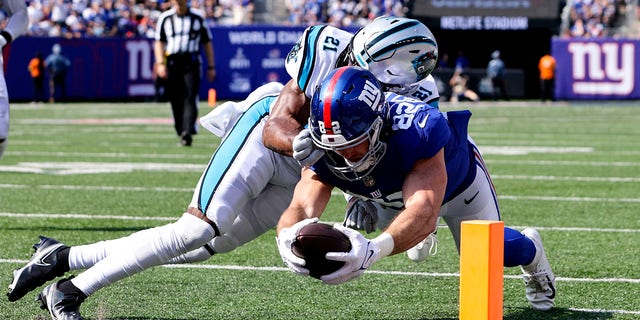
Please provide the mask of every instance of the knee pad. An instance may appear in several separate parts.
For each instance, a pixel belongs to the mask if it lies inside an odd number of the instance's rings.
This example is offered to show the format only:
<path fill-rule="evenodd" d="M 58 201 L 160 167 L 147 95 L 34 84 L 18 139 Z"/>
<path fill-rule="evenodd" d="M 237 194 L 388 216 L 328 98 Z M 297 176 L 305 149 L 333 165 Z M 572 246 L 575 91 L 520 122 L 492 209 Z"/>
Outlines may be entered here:
<path fill-rule="evenodd" d="M 177 221 L 174 224 L 173 232 L 177 240 L 182 241 L 182 247 L 186 250 L 183 254 L 199 248 L 203 246 L 215 237 L 216 234 L 214 228 L 208 223 L 188 213 L 184 213 L 182 217 Z"/>
<path fill-rule="evenodd" d="M 237 248 L 239 244 L 236 238 L 229 234 L 224 234 L 214 238 L 209 244 L 212 249 L 217 253 L 226 253 L 231 251 Z"/>

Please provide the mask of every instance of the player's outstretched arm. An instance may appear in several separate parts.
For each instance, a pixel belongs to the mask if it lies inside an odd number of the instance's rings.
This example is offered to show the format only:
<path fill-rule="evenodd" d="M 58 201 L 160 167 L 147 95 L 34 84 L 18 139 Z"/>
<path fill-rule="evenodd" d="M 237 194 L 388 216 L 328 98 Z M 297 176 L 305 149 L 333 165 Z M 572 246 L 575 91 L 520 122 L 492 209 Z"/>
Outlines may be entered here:
<path fill-rule="evenodd" d="M 391 254 L 401 253 L 411 248 L 427 237 L 431 233 L 436 230 L 437 219 L 446 189 L 447 177 L 443 148 L 437 154 L 430 158 L 418 160 L 414 165 L 413 169 L 404 180 L 403 195 L 405 207 L 392 222 L 385 231 L 393 237 L 395 246 Z"/>
<path fill-rule="evenodd" d="M 325 209 L 331 197 L 331 193 L 333 186 L 323 183 L 311 169 L 302 168 L 301 180 L 297 183 L 294 194 L 289 206 L 281 216 L 277 226 L 278 235 L 282 229 L 290 227 L 296 223 L 305 219 L 320 217 Z"/>
<path fill-rule="evenodd" d="M 266 147 L 279 153 L 289 156 L 293 155 L 292 144 L 295 137 L 307 123 L 310 112 L 309 103 L 304 93 L 298 86 L 295 81 L 290 80 L 284 87 L 274 105 L 271 109 L 270 114 L 263 131 L 263 142 Z"/>
<path fill-rule="evenodd" d="M 352 247 L 351 252 L 330 252 L 326 254 L 327 259 L 346 262 L 343 267 L 332 273 L 320 278 L 326 284 L 340 284 L 356 278 L 362 274 L 376 261 L 386 256 L 403 252 L 413 247 L 435 230 L 437 219 L 446 188 L 447 178 L 443 148 L 432 158 L 418 160 L 414 165 L 413 169 L 404 180 L 403 193 L 405 207 L 382 234 L 370 241 L 357 231 L 338 225 L 333 227 L 344 233 L 350 240 Z"/>

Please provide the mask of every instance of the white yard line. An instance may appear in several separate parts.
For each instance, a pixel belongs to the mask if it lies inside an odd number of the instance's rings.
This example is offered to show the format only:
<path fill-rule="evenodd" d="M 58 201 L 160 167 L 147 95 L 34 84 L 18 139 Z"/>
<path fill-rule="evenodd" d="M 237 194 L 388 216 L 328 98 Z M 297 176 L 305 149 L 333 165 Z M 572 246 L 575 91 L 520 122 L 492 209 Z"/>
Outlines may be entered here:
<path fill-rule="evenodd" d="M 290 272 L 287 268 L 281 267 L 257 267 L 251 266 L 227 265 L 192 264 L 180 264 L 176 265 L 164 265 L 161 267 L 177 269 L 199 269 L 220 270 L 243 271 L 255 271 L 278 272 Z M 368 270 L 367 273 L 372 274 L 399 276 L 407 276 L 414 277 L 418 276 L 425 277 L 459 277 L 459 273 L 444 273 L 422 272 L 412 272 L 390 271 Z M 575 278 L 557 277 L 555 281 L 562 282 L 576 282 L 599 283 L 612 283 L 610 282 L 640 284 L 640 279 L 614 278 Z M 599 309 L 569 308 L 566 309 L 582 312 L 612 314 L 629 314 L 640 315 L 640 310 L 629 310 L 617 309 L 613 310 Z M 6 259 L 0 259 L 0 263 L 13 264 L 25 264 L 28 260 Z M 521 276 L 509 275 L 505 275 L 504 279 L 512 279 L 521 281 Z"/>

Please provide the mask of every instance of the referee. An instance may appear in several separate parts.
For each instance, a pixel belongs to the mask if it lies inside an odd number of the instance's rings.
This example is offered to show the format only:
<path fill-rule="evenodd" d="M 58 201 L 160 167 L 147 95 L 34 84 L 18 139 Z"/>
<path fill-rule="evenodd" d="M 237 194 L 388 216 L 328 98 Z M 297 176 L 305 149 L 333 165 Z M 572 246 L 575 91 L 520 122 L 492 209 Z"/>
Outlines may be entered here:
<path fill-rule="evenodd" d="M 205 23 L 203 15 L 188 6 L 188 0 L 171 0 L 172 8 L 162 13 L 158 20 L 155 38 L 154 50 L 156 62 L 155 66 L 158 77 L 167 79 L 166 86 L 166 93 L 169 99 L 173 113 L 175 130 L 180 137 L 180 144 L 184 146 L 192 146 L 192 135 L 196 134 L 196 122 L 198 115 L 198 96 L 202 72 L 200 51 L 203 47 L 207 61 L 206 67 L 208 81 L 213 82 L 216 76 L 214 58 L 214 53 L 211 34 Z"/>

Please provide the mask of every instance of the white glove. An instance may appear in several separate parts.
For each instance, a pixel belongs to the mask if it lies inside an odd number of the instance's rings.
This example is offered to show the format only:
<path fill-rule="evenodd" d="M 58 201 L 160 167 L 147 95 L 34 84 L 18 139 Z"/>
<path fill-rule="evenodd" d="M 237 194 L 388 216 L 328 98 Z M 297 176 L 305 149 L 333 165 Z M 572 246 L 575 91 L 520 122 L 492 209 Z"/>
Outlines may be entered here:
<path fill-rule="evenodd" d="M 352 197 L 347 204 L 345 218 L 343 222 L 343 226 L 357 230 L 363 230 L 367 233 L 370 233 L 376 230 L 378 219 L 377 209 L 373 201 L 354 197 Z"/>
<path fill-rule="evenodd" d="M 295 137 L 292 144 L 293 154 L 293 158 L 299 162 L 302 166 L 309 167 L 319 160 L 325 153 L 325 152 L 314 145 L 310 132 L 306 127 Z"/>
<path fill-rule="evenodd" d="M 318 218 L 310 218 L 298 222 L 290 227 L 282 229 L 276 239 L 279 252 L 283 261 L 288 268 L 295 273 L 301 275 L 309 275 L 309 269 L 304 268 L 305 260 L 295 255 L 292 250 L 292 245 L 301 229 L 305 226 L 312 223 L 317 223 Z"/>
<path fill-rule="evenodd" d="M 7 40 L 3 37 L 5 36 L 0 35 L 0 52 L 7 43 Z"/>
<path fill-rule="evenodd" d="M 340 284 L 358 277 L 376 261 L 380 258 L 380 248 L 373 242 L 367 239 L 359 232 L 355 230 L 347 228 L 339 224 L 335 224 L 334 227 L 346 235 L 350 240 L 352 248 L 350 252 L 330 252 L 325 255 L 328 260 L 344 261 L 345 265 L 336 271 L 320 278 L 325 284 Z"/>

